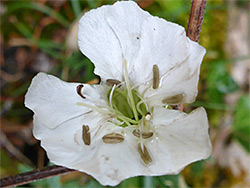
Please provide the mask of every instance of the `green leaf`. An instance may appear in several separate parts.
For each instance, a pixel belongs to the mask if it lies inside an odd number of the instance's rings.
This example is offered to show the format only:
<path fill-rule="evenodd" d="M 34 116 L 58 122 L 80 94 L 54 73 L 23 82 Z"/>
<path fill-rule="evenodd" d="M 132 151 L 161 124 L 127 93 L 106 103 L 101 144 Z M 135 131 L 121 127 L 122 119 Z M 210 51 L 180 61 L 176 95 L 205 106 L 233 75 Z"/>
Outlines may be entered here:
<path fill-rule="evenodd" d="M 221 103 L 224 96 L 224 95 L 238 90 L 239 88 L 238 84 L 236 83 L 229 73 L 226 68 L 226 64 L 225 63 L 217 62 L 212 66 L 212 68 L 209 73 L 207 81 L 208 85 L 208 92 L 210 100 L 211 101 Z"/>
<path fill-rule="evenodd" d="M 119 185 L 118 187 L 121 188 L 130 188 L 134 187 L 132 188 L 141 187 L 140 184 L 140 179 L 143 177 L 132 177 L 134 178 L 130 178 L 125 180 L 120 184 Z"/>
<path fill-rule="evenodd" d="M 172 1 L 173 0 L 169 1 L 165 0 L 166 1 L 160 0 L 156 0 L 156 1 L 160 6 L 161 8 L 156 11 L 154 11 L 154 15 L 161 17 L 164 17 L 168 19 L 166 20 L 172 21 L 176 21 L 182 17 L 183 16 L 184 18 L 183 14 L 188 13 L 190 9 L 190 4 L 188 1 L 184 0 Z"/>
<path fill-rule="evenodd" d="M 198 161 L 196 162 L 191 165 L 191 169 L 192 171 L 195 175 L 196 176 L 198 177 L 201 176 L 204 168 L 204 165 L 205 161 Z"/>
<path fill-rule="evenodd" d="M 181 175 L 166 175 L 164 176 L 154 177 L 158 179 L 158 186 L 160 187 L 175 188 L 180 186 L 178 184 L 179 180 L 179 176 Z"/>
<path fill-rule="evenodd" d="M 229 105 L 222 103 L 211 102 L 199 101 L 195 101 L 194 103 L 190 104 L 190 106 L 197 107 L 202 106 L 207 109 L 218 110 L 233 110 L 233 107 Z"/>
<path fill-rule="evenodd" d="M 88 188 L 102 188 L 105 187 L 100 184 L 95 180 L 92 180 L 83 187 Z"/>
<path fill-rule="evenodd" d="M 237 105 L 235 109 L 234 118 L 234 123 L 232 129 L 232 134 L 234 139 L 238 140 L 247 151 L 250 152 L 250 100 L 248 96 L 243 96 L 239 98 Z"/>
<path fill-rule="evenodd" d="M 146 188 L 150 188 L 154 187 L 154 177 L 149 176 L 145 176 L 144 178 L 143 176 L 144 183 L 143 181 L 144 186 L 142 187 Z"/>

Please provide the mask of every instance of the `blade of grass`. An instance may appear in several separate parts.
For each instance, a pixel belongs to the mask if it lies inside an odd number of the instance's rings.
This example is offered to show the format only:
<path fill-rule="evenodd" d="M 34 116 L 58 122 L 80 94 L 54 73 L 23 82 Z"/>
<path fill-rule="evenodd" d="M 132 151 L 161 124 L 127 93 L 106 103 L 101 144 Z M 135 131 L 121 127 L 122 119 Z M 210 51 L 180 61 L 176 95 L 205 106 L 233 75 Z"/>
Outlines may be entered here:
<path fill-rule="evenodd" d="M 25 38 L 30 39 L 32 38 L 32 33 L 28 28 L 28 27 L 21 23 L 16 20 L 13 22 L 13 24 L 16 28 Z"/>
<path fill-rule="evenodd" d="M 27 26 L 21 23 L 21 22 L 16 21 L 12 23 L 22 35 L 26 38 L 33 44 L 36 46 L 42 51 L 50 55 L 55 58 L 59 59 L 61 58 L 61 54 L 60 52 L 62 49 L 62 44 L 53 42 L 53 41 L 46 39 L 39 39 L 39 40 L 34 38 L 32 33 Z"/>
<path fill-rule="evenodd" d="M 21 3 L 22 2 L 13 3 L 8 6 L 8 11 L 7 9 L 6 15 L 11 13 L 17 10 L 22 9 L 30 9 L 39 11 L 52 17 L 64 26 L 67 27 L 69 26 L 69 23 L 62 15 L 50 8 L 45 5 L 39 4 L 40 3 L 28 2 L 26 1 Z"/>
<path fill-rule="evenodd" d="M 72 7 L 75 15 L 75 18 L 78 18 L 81 14 L 81 8 L 79 0 L 70 0 L 71 2 Z"/>

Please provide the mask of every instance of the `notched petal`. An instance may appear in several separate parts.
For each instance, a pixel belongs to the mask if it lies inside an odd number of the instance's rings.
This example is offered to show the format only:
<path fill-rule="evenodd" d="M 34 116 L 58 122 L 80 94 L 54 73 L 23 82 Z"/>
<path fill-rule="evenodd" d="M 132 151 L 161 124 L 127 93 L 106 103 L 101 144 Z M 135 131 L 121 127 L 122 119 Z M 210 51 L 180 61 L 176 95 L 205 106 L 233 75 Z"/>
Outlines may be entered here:
<path fill-rule="evenodd" d="M 89 132 L 89 126 L 87 125 L 83 125 L 82 128 L 82 138 L 85 145 L 90 145 L 91 141 L 91 136 Z"/>
<path fill-rule="evenodd" d="M 133 131 L 133 135 L 139 138 L 140 138 L 140 134 L 142 135 L 142 138 L 146 139 L 152 137 L 153 136 L 153 132 L 149 131 L 151 132 L 144 132 L 140 133 L 140 132 L 140 130 L 136 129 Z"/>
<path fill-rule="evenodd" d="M 143 161 L 146 165 L 150 164 L 152 161 L 152 159 L 148 152 L 148 151 L 145 145 L 143 143 L 143 148 L 142 150 L 141 143 L 139 143 L 138 146 L 138 151 Z"/>
<path fill-rule="evenodd" d="M 120 143 L 124 141 L 124 136 L 118 133 L 111 133 L 106 135 L 102 137 L 104 138 L 102 138 L 104 143 L 109 144 L 113 144 Z"/>
<path fill-rule="evenodd" d="M 173 96 L 167 97 L 162 100 L 162 103 L 167 104 L 174 105 L 181 104 L 185 95 L 184 93 L 180 93 L 182 94 L 178 94 Z"/>

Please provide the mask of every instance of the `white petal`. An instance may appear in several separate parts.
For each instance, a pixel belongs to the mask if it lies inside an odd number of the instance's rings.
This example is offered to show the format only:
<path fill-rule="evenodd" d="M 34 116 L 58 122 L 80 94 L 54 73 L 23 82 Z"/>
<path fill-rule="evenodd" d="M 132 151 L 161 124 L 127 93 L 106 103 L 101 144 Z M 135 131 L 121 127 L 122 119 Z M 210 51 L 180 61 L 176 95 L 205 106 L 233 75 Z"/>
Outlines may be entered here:
<path fill-rule="evenodd" d="M 198 84 L 200 68 L 201 63 L 206 51 L 203 47 L 192 41 L 188 39 L 189 46 L 188 57 L 185 61 L 180 64 L 174 66 L 162 75 L 160 79 L 159 88 L 155 90 L 152 87 L 152 80 L 144 84 L 140 85 L 139 90 L 141 93 L 146 90 L 144 93 L 144 98 L 148 99 L 149 103 L 152 105 L 162 105 L 162 100 L 165 98 L 174 96 L 182 93 L 184 97 L 180 103 L 192 103 L 195 99 L 197 95 L 198 91 Z M 150 77 L 153 77 L 152 73 Z M 160 72 L 162 71 L 160 68 Z"/>
<path fill-rule="evenodd" d="M 166 108 L 160 107 L 154 107 L 154 109 L 152 115 L 153 125 L 156 126 L 162 124 L 163 120 L 165 125 L 170 124 L 176 120 L 177 119 L 182 118 L 187 115 L 186 114 L 186 113 L 176 110 L 171 110 Z"/>
<path fill-rule="evenodd" d="M 102 124 L 106 117 L 94 112 L 72 119 L 61 124 L 53 129 L 49 128 L 42 123 L 35 115 L 34 118 L 34 122 L 33 133 L 35 137 L 41 141 L 41 145 L 46 151 L 50 161 L 56 164 L 65 166 L 69 167 L 73 166 L 80 161 L 86 161 L 90 160 L 94 157 L 97 147 L 99 143 L 95 143 L 95 139 L 91 139 L 91 145 L 85 145 L 82 139 L 82 125 L 88 125 L 90 129 L 91 138 L 93 138 L 98 125 Z"/>
<path fill-rule="evenodd" d="M 188 57 L 189 53 L 189 45 L 184 28 L 178 25 L 157 17 L 149 16 L 144 22 L 142 28 L 140 50 L 137 57 L 134 62 L 134 66 L 135 72 L 131 76 L 139 83 L 143 83 L 147 80 L 152 78 L 152 73 L 153 65 L 157 64 L 160 70 L 160 76 L 161 76 L 173 67 L 178 65 L 182 63 Z"/>
<path fill-rule="evenodd" d="M 105 80 L 108 79 L 117 79 L 121 81 L 122 77 L 122 63 L 123 61 L 121 47 L 117 38 L 117 37 L 112 29 L 109 25 L 107 21 L 106 16 L 107 12 L 110 11 L 110 6 L 107 5 L 90 11 L 84 14 L 84 16 L 80 19 L 78 31 L 78 42 L 80 50 L 84 54 L 94 63 L 95 67 L 95 73 Z"/>
<path fill-rule="evenodd" d="M 79 46 L 82 53 L 86 55 L 95 65 L 95 73 L 101 76 L 102 79 L 117 79 L 121 81 L 123 78 L 123 64 L 125 58 L 128 63 L 128 69 L 132 68 L 131 67 L 131 62 L 136 53 L 137 54 L 140 43 L 138 39 L 141 34 L 141 28 L 142 24 L 145 19 L 149 14 L 141 9 L 139 7 L 135 2 L 131 1 L 126 1 L 122 2 L 118 2 L 111 6 L 103 6 L 97 9 L 87 12 L 81 19 L 79 23 L 78 40 Z"/>
<path fill-rule="evenodd" d="M 168 117 L 169 110 L 165 109 L 165 115 L 157 115 L 153 117 L 152 124 L 156 126 L 158 139 L 148 144 L 148 148 L 151 152 L 153 156 L 155 161 L 155 165 L 150 168 L 158 174 L 174 174 L 178 173 L 187 165 L 193 162 L 204 159 L 208 158 L 211 154 L 211 144 L 208 132 L 208 122 L 206 113 L 203 108 L 198 108 L 189 114 L 184 114 L 181 112 L 171 124 L 166 123 L 164 119 Z M 156 112 L 164 110 L 163 108 L 156 110 Z M 161 122 L 157 119 L 160 118 Z"/>
<path fill-rule="evenodd" d="M 93 105 L 99 104 L 104 106 L 106 105 L 106 101 L 102 99 L 102 95 L 106 96 L 102 86 L 91 86 L 86 84 L 82 90 L 84 95 L 86 99 L 81 98 L 77 93 L 76 88 L 80 83 L 69 83 L 62 81 L 54 76 L 43 73 L 39 73 L 38 75 L 34 77 L 31 84 L 25 97 L 25 106 L 32 110 L 35 114 L 38 119 L 46 126 L 50 128 L 54 128 L 60 124 L 71 119 L 79 116 L 89 112 L 91 109 L 81 106 L 77 105 L 78 102 L 82 102 Z"/>
<path fill-rule="evenodd" d="M 107 19 L 110 26 L 115 33 L 118 38 L 121 45 L 123 55 L 126 60 L 127 60 L 128 64 L 128 69 L 130 69 L 131 63 L 136 54 L 137 55 L 140 44 L 141 33 L 142 25 L 146 18 L 150 16 L 151 15 L 147 12 L 142 10 L 135 2 L 131 1 L 126 2 L 122 1 L 123 2 L 118 2 L 116 3 L 111 7 L 109 12 L 107 12 Z"/>

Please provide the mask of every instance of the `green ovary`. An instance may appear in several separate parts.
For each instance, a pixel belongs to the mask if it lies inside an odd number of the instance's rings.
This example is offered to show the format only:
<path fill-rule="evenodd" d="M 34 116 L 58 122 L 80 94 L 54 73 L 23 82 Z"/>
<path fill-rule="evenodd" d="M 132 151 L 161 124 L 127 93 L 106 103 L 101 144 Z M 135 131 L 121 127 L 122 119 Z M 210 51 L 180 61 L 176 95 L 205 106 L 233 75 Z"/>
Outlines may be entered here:
<path fill-rule="evenodd" d="M 115 88 L 115 89 L 113 92 L 112 99 L 111 104 L 112 102 L 112 107 L 114 111 L 115 115 L 117 115 L 117 119 L 120 121 L 125 122 L 121 125 L 119 126 L 125 127 L 129 125 L 138 125 L 138 123 L 141 118 L 147 113 L 146 105 L 143 103 L 135 90 L 132 90 L 132 95 L 134 100 L 135 106 L 138 116 L 139 120 L 136 121 L 135 115 L 132 108 L 131 104 L 129 103 L 130 99 L 129 101 L 128 91 L 125 89 L 123 90 L 119 88 Z M 110 98 L 111 91 L 111 89 L 107 96 L 109 101 Z"/>

